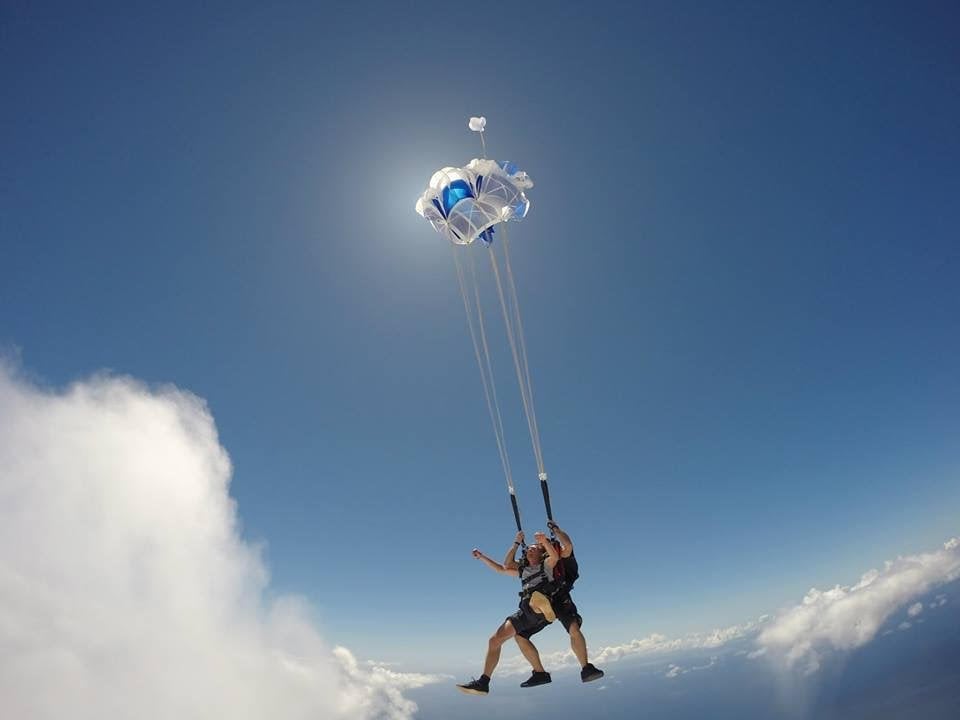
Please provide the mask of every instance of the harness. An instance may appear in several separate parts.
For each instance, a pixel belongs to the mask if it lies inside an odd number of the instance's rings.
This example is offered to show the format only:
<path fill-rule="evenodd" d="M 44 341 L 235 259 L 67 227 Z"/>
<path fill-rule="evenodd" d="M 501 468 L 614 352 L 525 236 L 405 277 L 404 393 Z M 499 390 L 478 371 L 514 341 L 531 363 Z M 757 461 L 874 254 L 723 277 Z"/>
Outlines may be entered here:
<path fill-rule="evenodd" d="M 541 562 L 538 570 L 524 580 L 523 574 L 525 569 L 530 566 L 524 556 L 518 564 L 518 576 L 521 582 L 521 590 L 518 594 L 521 599 L 528 599 L 535 592 L 540 592 L 548 597 L 553 597 L 563 588 L 557 581 L 556 571 L 561 564 L 560 560 L 554 568 L 553 577 L 548 576 L 545 567 L 545 562 Z"/>
<path fill-rule="evenodd" d="M 522 590 L 517 594 L 523 599 L 528 599 L 533 592 L 538 591 L 550 598 L 558 597 L 570 591 L 579 576 L 578 564 L 573 554 L 567 558 L 560 557 L 553 569 L 552 577 L 548 577 L 545 567 L 545 562 L 541 563 L 539 570 L 524 581 L 523 572 L 529 565 L 524 555 L 518 563 L 518 576 L 521 582 Z M 554 545 L 559 552 L 559 542 L 553 540 Z"/>
<path fill-rule="evenodd" d="M 554 580 L 560 585 L 561 589 L 568 591 L 572 589 L 574 584 L 579 577 L 579 572 L 578 563 L 573 552 L 568 558 L 561 558 L 554 570 Z"/>
<path fill-rule="evenodd" d="M 522 573 L 528 566 L 525 562 L 517 570 L 520 575 L 521 585 L 521 590 L 518 595 L 522 598 L 529 598 L 534 592 L 539 591 L 549 596 L 551 583 L 542 565 L 533 575 L 523 578 Z"/>

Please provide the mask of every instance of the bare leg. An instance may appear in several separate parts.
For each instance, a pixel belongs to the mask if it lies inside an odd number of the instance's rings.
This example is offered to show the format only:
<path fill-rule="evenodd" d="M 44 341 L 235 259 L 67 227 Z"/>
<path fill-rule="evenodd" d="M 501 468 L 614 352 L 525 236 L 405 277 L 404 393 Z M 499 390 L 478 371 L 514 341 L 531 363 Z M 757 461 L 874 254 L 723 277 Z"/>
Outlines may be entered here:
<path fill-rule="evenodd" d="M 510 621 L 506 620 L 490 638 L 488 642 L 488 650 L 486 655 L 483 674 L 489 677 L 492 675 L 500 659 L 502 645 L 508 640 L 515 635 L 515 631 Z"/>
<path fill-rule="evenodd" d="M 575 621 L 570 624 L 569 631 L 571 644 L 571 648 L 580 663 L 582 667 L 588 665 L 588 658 L 586 642 L 585 638 L 581 631 L 578 623 Z"/>
<path fill-rule="evenodd" d="M 540 592 L 534 592 L 528 602 L 531 609 L 538 614 L 543 616 L 548 622 L 552 623 L 556 618 L 556 614 L 549 599 Z"/>
<path fill-rule="evenodd" d="M 544 670 L 538 650 L 530 640 L 518 635 L 514 637 L 521 652 L 531 665 L 534 672 L 544 672 Z"/>

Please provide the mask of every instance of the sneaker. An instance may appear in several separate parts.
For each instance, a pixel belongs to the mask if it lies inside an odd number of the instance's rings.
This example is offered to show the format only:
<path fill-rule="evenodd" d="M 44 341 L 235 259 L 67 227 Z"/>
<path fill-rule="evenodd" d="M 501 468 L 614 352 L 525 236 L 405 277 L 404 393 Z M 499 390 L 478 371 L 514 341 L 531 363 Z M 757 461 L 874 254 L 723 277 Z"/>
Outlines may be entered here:
<path fill-rule="evenodd" d="M 462 692 L 467 694 L 482 695 L 488 694 L 489 690 L 489 686 L 490 678 L 483 674 L 480 679 L 472 679 L 469 683 L 459 684 L 456 687 Z"/>
<path fill-rule="evenodd" d="M 533 671 L 529 679 L 521 683 L 520 687 L 531 687 L 551 683 L 552 679 L 550 673 L 543 671 L 544 672 Z"/>
<path fill-rule="evenodd" d="M 538 590 L 532 593 L 529 601 L 530 607 L 536 612 L 542 615 L 550 623 L 556 620 L 556 614 L 549 599 Z"/>
<path fill-rule="evenodd" d="M 593 681 L 601 678 L 604 676 L 604 672 L 598 669 L 590 663 L 587 663 L 581 671 L 581 679 L 584 683 Z"/>

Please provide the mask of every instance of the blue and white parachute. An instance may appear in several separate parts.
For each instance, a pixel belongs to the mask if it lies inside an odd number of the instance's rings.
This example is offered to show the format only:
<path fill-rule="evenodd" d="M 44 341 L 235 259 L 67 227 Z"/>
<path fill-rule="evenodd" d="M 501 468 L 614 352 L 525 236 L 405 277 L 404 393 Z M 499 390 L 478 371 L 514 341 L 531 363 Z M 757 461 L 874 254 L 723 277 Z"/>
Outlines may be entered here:
<path fill-rule="evenodd" d="M 504 226 L 502 241 L 492 244 L 494 230 L 498 224 L 524 219 L 531 205 L 524 192 L 534 186 L 528 175 L 511 162 L 500 162 L 484 158 L 471 160 L 465 167 L 445 167 L 433 174 L 428 187 L 416 203 L 416 211 L 430 222 L 434 229 L 451 242 L 458 281 L 488 409 L 518 531 L 522 528 L 496 385 L 484 318 L 484 302 L 481 298 L 473 257 L 479 250 L 489 258 L 518 383 L 548 520 L 552 524 L 553 519 L 534 403 L 533 391 L 518 297 L 510 260 L 508 234 Z M 468 124 L 470 130 L 479 134 L 484 155 L 486 151 L 484 117 L 471 117 Z M 482 249 L 465 247 L 481 239 Z M 502 257 L 504 272 L 501 272 L 498 255 Z"/>
<path fill-rule="evenodd" d="M 523 192 L 534 186 L 527 174 L 508 161 L 501 162 L 485 159 L 473 159 L 464 168 L 446 167 L 434 173 L 426 190 L 416 204 L 416 211 L 433 225 L 434 229 L 454 244 L 467 245 L 479 238 L 486 243 L 492 242 L 495 224 L 525 217 L 531 204 Z"/>

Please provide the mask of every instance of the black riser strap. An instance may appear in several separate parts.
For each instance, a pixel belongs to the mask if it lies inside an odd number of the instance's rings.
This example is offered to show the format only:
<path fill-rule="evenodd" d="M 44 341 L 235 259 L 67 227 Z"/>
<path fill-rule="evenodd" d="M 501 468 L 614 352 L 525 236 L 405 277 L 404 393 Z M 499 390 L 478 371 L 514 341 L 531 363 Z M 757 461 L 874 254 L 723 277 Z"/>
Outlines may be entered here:
<path fill-rule="evenodd" d="M 519 509 L 516 497 L 513 493 L 510 493 L 510 498 L 518 532 L 522 532 L 522 527 Z"/>
<path fill-rule="evenodd" d="M 548 520 L 553 524 L 553 518 L 551 505 L 548 486 L 546 480 L 541 480 L 540 482 Z"/>

